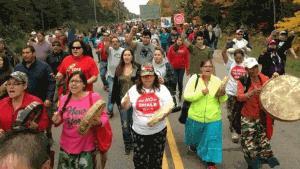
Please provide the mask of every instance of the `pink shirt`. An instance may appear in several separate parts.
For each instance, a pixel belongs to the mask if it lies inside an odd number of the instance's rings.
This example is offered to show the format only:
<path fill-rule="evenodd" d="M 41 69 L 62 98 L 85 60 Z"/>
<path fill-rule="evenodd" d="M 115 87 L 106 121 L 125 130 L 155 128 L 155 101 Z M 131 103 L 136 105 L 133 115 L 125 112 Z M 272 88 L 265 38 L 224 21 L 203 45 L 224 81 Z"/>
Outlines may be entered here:
<path fill-rule="evenodd" d="M 60 141 L 60 145 L 63 150 L 68 153 L 73 154 L 79 154 L 82 152 L 89 152 L 95 150 L 95 142 L 96 138 L 92 130 L 90 129 L 87 133 L 86 135 L 81 135 L 78 133 L 78 129 L 80 121 L 86 113 L 88 110 L 91 104 L 90 102 L 89 95 L 86 96 L 78 100 L 71 99 L 67 105 L 66 110 L 63 114 L 63 127 Z M 60 112 L 66 100 L 67 96 L 67 95 L 60 97 L 59 106 L 59 110 Z M 101 121 L 103 126 L 108 120 L 108 117 L 106 113 L 107 112 L 103 112 L 101 116 Z M 101 99 L 100 95 L 97 93 L 92 93 L 92 101 L 93 103 L 100 99 Z"/>

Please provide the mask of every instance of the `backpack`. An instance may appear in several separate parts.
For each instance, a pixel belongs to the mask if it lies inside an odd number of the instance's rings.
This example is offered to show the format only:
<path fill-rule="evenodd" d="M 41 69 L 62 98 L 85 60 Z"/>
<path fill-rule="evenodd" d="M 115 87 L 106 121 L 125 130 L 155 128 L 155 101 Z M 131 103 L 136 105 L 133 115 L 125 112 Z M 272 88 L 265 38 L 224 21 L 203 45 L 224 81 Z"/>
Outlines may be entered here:
<path fill-rule="evenodd" d="M 191 102 L 189 102 L 185 100 L 184 99 L 182 106 L 181 114 L 180 115 L 179 119 L 178 119 L 180 123 L 185 124 L 188 114 L 188 112 Z M 194 88 L 194 92 L 198 84 L 199 79 L 199 75 L 197 74 L 196 82 Z"/>

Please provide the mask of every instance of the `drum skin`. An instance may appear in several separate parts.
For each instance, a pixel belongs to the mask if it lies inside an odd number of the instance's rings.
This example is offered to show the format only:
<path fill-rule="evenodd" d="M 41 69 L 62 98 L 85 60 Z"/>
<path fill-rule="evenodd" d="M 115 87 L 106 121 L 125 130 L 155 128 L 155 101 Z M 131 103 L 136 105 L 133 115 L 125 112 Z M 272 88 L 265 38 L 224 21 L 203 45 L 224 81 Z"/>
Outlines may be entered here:
<path fill-rule="evenodd" d="M 295 121 L 300 120 L 300 79 L 296 77 L 289 75 L 282 75 L 280 76 L 269 80 L 263 87 L 260 95 L 260 99 L 263 109 L 270 114 L 276 119 L 282 121 Z"/>
<path fill-rule="evenodd" d="M 102 112 L 106 105 L 106 103 L 102 100 L 98 100 L 90 107 L 86 114 L 81 121 L 78 130 L 79 134 L 83 135 L 87 133 L 87 132 L 92 126 L 93 119 L 98 118 L 96 119 L 100 118 Z"/>

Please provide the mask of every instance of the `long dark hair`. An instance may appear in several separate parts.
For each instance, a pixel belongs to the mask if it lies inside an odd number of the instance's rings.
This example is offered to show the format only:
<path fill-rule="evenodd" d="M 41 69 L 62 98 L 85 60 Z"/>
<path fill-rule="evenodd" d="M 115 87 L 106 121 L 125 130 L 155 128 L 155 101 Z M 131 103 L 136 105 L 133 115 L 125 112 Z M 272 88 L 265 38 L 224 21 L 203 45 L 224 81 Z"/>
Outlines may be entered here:
<path fill-rule="evenodd" d="M 80 75 L 79 76 L 85 86 L 84 91 L 86 90 L 87 84 L 87 79 L 85 75 L 84 76 L 83 72 L 79 71 L 73 71 L 68 80 L 68 83 L 70 83 L 70 81 L 72 78 L 73 77 L 76 75 Z M 60 112 L 61 114 L 65 112 L 67 104 L 68 104 L 72 96 L 72 92 L 69 91 L 67 98 Z"/>
<path fill-rule="evenodd" d="M 137 91 L 140 95 L 141 94 L 145 93 L 145 90 L 143 88 L 143 83 L 141 78 L 143 77 L 139 76 L 139 79 L 138 77 L 136 85 Z M 158 77 L 156 74 L 154 74 L 155 78 L 153 83 L 152 88 L 154 91 L 160 90 L 160 85 Z"/>
<path fill-rule="evenodd" d="M 178 52 L 180 46 L 177 44 L 177 41 L 179 38 L 182 39 L 183 42 L 183 38 L 179 36 L 176 38 L 175 44 L 174 42 L 174 48 L 173 48 L 176 53 Z"/>
<path fill-rule="evenodd" d="M 134 60 L 134 54 L 132 50 L 130 49 L 127 49 L 123 50 L 123 51 L 121 55 L 120 61 L 117 67 L 116 66 L 116 70 L 115 75 L 117 76 L 121 76 L 124 70 L 125 63 L 124 59 L 124 55 L 126 51 L 129 51 L 130 52 L 132 56 L 132 59 L 131 64 L 134 66 L 135 65 Z"/>
<path fill-rule="evenodd" d="M 1 55 L 0 53 L 0 56 L 3 60 L 3 66 L 4 67 L 0 68 L 0 84 L 1 86 L 3 82 L 4 83 L 7 79 L 7 78 L 12 72 L 13 71 L 9 61 L 9 58 L 4 55 Z"/>
<path fill-rule="evenodd" d="M 88 54 L 86 45 L 85 45 L 83 41 L 77 39 L 73 41 L 69 44 L 69 54 L 73 55 L 72 54 L 72 47 L 75 42 L 79 42 L 83 50 L 83 55 L 87 55 Z"/>

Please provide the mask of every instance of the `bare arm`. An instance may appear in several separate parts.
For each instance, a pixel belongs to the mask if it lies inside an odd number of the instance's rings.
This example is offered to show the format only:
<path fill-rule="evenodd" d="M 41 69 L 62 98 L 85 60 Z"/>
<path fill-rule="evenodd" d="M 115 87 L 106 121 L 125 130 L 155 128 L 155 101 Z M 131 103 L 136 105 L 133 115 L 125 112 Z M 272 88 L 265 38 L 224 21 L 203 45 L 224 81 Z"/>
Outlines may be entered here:
<path fill-rule="evenodd" d="M 97 76 L 93 76 L 86 81 L 88 82 L 86 83 L 91 84 L 97 81 Z"/>

